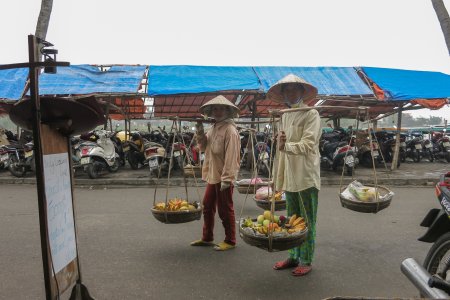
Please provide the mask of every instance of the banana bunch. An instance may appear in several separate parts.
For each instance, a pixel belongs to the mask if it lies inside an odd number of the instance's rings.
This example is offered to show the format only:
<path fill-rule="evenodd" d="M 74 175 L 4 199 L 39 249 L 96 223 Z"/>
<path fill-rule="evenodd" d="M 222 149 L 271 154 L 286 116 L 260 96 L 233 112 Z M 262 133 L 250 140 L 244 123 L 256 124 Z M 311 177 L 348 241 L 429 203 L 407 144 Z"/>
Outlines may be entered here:
<path fill-rule="evenodd" d="M 276 193 L 275 193 L 274 197 L 275 201 L 281 201 L 282 199 L 283 192 L 278 192 Z"/>
<path fill-rule="evenodd" d="M 276 223 L 271 223 L 267 226 L 256 226 L 254 229 L 259 233 L 268 236 L 269 233 L 278 232 L 287 232 L 287 230 L 281 227 Z"/>
<path fill-rule="evenodd" d="M 302 231 L 306 228 L 306 224 L 304 219 L 302 217 L 298 217 L 294 214 L 289 220 L 289 222 L 285 224 L 285 228 L 286 228 L 288 233 L 293 233 Z"/>
<path fill-rule="evenodd" d="M 164 211 L 189 211 L 194 210 L 197 208 L 195 206 L 189 203 L 185 200 L 184 200 L 177 198 L 173 198 L 175 199 L 170 199 L 167 204 L 167 205 L 163 202 L 157 203 L 154 208 L 157 210 Z"/>

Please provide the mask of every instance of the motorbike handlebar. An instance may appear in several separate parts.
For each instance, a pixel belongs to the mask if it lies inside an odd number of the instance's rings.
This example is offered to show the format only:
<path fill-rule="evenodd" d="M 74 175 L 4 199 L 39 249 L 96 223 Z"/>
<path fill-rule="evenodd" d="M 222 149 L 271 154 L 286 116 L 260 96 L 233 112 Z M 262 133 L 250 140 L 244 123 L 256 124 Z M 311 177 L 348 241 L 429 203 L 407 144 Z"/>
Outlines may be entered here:
<path fill-rule="evenodd" d="M 428 285 L 432 288 L 437 288 L 441 290 L 442 290 L 448 294 L 450 294 L 450 283 L 438 277 L 434 276 L 432 276 L 428 281 Z"/>

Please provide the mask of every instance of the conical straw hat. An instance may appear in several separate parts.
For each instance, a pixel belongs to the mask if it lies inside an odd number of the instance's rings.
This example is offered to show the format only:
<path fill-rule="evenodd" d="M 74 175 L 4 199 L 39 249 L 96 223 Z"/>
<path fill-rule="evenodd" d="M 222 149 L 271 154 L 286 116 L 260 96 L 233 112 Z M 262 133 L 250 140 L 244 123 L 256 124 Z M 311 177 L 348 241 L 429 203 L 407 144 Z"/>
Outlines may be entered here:
<path fill-rule="evenodd" d="M 231 116 L 233 118 L 238 118 L 239 108 L 223 96 L 221 95 L 220 95 L 216 97 L 207 102 L 200 107 L 200 113 L 207 116 L 211 116 L 211 106 L 214 105 L 223 105 L 231 107 L 233 112 Z"/>
<path fill-rule="evenodd" d="M 282 93 L 282 86 L 286 84 L 297 84 L 304 87 L 305 92 L 302 98 L 303 101 L 307 101 L 315 98 L 318 92 L 317 88 L 303 79 L 293 74 L 289 74 L 280 80 L 271 87 L 267 93 L 266 98 L 273 101 L 283 103 L 284 99 Z"/>

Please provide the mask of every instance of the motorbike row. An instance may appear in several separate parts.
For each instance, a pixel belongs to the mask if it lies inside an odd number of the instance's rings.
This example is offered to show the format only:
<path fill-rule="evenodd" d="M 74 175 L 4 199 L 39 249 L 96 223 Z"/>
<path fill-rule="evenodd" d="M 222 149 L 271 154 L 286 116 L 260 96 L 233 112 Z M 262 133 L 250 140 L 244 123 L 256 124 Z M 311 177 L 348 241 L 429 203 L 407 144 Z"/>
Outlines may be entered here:
<path fill-rule="evenodd" d="M 385 162 L 390 164 L 393 160 L 396 141 L 396 132 L 380 131 L 372 132 L 371 140 L 366 132 L 355 132 L 341 128 L 336 128 L 329 132 L 323 132 L 319 143 L 319 147 L 321 158 L 321 167 L 323 170 L 344 171 L 345 175 L 351 176 L 356 166 L 361 165 L 368 168 L 375 166 L 382 166 Z M 400 137 L 398 167 L 408 159 L 418 163 L 424 158 L 431 162 L 438 160 L 442 160 L 450 162 L 450 137 L 440 132 L 433 132 L 430 139 L 426 139 L 421 132 L 413 132 L 409 133 L 401 133 Z M 270 151 L 276 151 L 276 146 L 271 148 L 272 141 L 266 132 L 259 132 L 254 135 L 254 153 L 257 166 L 258 174 L 268 176 L 270 165 Z M 248 163 L 248 141 L 249 133 L 245 131 L 241 133 L 241 166 L 245 167 Z"/>
<path fill-rule="evenodd" d="M 166 176 L 170 170 L 181 170 L 186 163 L 197 166 L 203 157 L 195 143 L 194 134 L 188 131 L 180 133 L 166 132 L 165 128 L 159 128 L 150 132 L 134 132 L 125 140 L 124 132 L 97 130 L 71 138 L 72 156 L 74 170 L 82 169 L 92 179 L 98 178 L 103 172 L 115 172 L 127 162 L 133 170 L 148 166 L 151 176 Z M 360 134 L 341 128 L 335 128 L 332 132 L 322 133 L 319 145 L 321 160 L 321 168 L 324 170 L 343 171 L 345 175 L 351 176 L 356 166 L 360 165 L 367 167 L 382 165 L 383 161 L 392 163 L 396 140 L 396 132 L 380 131 L 373 132 L 371 141 L 366 133 Z M 430 139 L 425 138 L 421 132 L 401 133 L 400 140 L 398 166 L 408 159 L 419 163 L 423 158 L 429 161 L 442 160 L 450 162 L 450 137 L 440 132 L 431 133 Z M 1 130 L 0 135 L 8 143 L 0 143 L 0 169 L 9 169 L 12 175 L 22 178 L 28 172 L 33 172 L 35 168 L 34 161 L 33 142 L 30 134 L 24 134 L 19 142 L 16 136 L 9 131 Z M 272 141 L 271 135 L 266 131 L 250 135 L 249 130 L 241 130 L 241 167 L 249 169 L 253 164 L 253 157 L 249 157 L 250 145 L 253 145 L 253 153 L 259 175 L 269 176 L 269 171 L 272 166 L 271 153 L 276 151 L 276 141 Z M 254 139 L 253 143 L 248 142 L 251 135 Z"/>
<path fill-rule="evenodd" d="M 350 131 L 342 128 L 336 128 L 330 133 L 323 133 L 320 141 L 321 165 L 324 169 L 329 169 L 336 170 L 344 168 L 345 174 L 351 176 L 355 166 L 359 164 L 365 167 L 371 167 L 383 164 L 383 160 L 390 164 L 393 160 L 396 141 L 396 132 L 382 131 L 371 132 L 371 140 L 367 133 L 362 133 L 363 139 L 357 132 L 350 136 Z M 421 132 L 412 132 L 408 134 L 404 133 L 400 133 L 399 156 L 397 167 L 408 159 L 419 163 L 423 157 L 431 162 L 439 159 L 450 162 L 450 138 L 439 132 L 434 132 L 430 139 L 425 139 Z"/>
<path fill-rule="evenodd" d="M 182 169 L 186 161 L 194 165 L 199 163 L 203 156 L 199 153 L 198 147 L 194 146 L 193 133 L 187 132 L 181 134 L 175 133 L 167 133 L 163 127 L 151 132 L 132 132 L 129 137 L 125 138 L 124 132 L 114 132 L 103 130 L 95 130 L 70 139 L 72 158 L 72 163 L 74 170 L 82 169 L 92 179 L 98 178 L 103 172 L 116 172 L 128 162 L 132 169 L 138 169 L 148 165 L 151 174 L 157 176 L 164 176 L 171 170 Z M 28 172 L 35 172 L 33 144 L 31 136 L 26 142 L 20 141 L 10 132 L 3 131 L 3 139 L 7 141 L 6 145 L 0 145 L 0 169 L 8 169 L 15 177 L 23 177 Z"/>

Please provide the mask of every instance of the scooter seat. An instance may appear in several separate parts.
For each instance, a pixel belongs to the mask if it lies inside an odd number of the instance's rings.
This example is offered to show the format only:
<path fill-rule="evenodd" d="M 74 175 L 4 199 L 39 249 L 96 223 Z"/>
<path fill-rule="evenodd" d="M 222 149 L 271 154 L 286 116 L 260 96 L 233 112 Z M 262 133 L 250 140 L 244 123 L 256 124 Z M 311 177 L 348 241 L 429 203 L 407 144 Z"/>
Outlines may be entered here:
<path fill-rule="evenodd" d="M 330 142 L 335 142 L 339 140 L 340 134 L 338 133 L 323 133 L 322 135 L 322 139 L 326 140 Z"/>
<path fill-rule="evenodd" d="M 338 147 L 341 142 L 337 141 L 339 142 L 333 142 L 327 143 L 325 144 L 323 149 L 325 153 L 333 153 L 337 147 Z"/>

